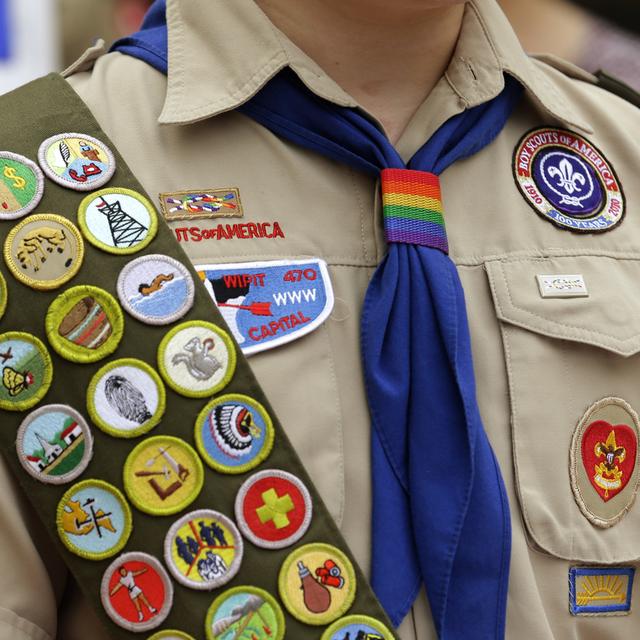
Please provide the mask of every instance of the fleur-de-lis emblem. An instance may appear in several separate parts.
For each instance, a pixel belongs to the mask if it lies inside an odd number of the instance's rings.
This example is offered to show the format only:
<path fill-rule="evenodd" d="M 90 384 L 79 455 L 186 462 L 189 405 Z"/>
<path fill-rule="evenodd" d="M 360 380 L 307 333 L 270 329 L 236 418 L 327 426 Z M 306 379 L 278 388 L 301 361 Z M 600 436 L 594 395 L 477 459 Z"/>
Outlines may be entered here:
<path fill-rule="evenodd" d="M 552 165 L 548 170 L 548 175 L 552 178 L 558 178 L 557 186 L 565 190 L 570 195 L 576 192 L 580 192 L 586 183 L 586 178 L 582 173 L 575 171 L 571 162 L 564 158 L 559 163 L 558 167 Z"/>

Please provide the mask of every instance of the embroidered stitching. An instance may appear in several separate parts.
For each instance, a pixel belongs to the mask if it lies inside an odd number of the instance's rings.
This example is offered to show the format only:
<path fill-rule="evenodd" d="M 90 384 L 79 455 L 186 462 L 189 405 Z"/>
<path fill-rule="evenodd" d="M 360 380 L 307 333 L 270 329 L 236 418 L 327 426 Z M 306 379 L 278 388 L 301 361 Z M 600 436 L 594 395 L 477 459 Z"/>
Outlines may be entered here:
<path fill-rule="evenodd" d="M 44 174 L 36 164 L 26 157 L 7 151 L 0 151 L 0 220 L 11 220 L 21 218 L 35 209 L 40 202 L 44 192 Z"/>
<path fill-rule="evenodd" d="M 342 640 L 346 637 L 345 632 L 350 637 L 357 638 L 361 636 L 366 640 L 369 634 L 376 634 L 371 636 L 375 640 L 395 640 L 391 631 L 379 621 L 369 616 L 361 615 L 351 615 L 338 620 L 329 627 L 322 635 L 321 640 Z"/>

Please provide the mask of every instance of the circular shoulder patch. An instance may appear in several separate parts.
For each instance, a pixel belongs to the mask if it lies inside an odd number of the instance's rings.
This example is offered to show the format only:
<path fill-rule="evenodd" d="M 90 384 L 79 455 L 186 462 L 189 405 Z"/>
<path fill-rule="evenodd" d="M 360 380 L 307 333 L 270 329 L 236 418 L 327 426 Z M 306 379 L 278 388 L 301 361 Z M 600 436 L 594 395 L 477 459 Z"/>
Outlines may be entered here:
<path fill-rule="evenodd" d="M 268 457 L 272 449 L 274 441 L 274 430 L 271 418 L 264 407 L 258 402 L 247 396 L 239 394 L 227 394 L 209 402 L 197 417 L 195 428 L 195 440 L 197 448 L 207 464 L 217 471 L 227 474 L 240 474 L 253 469 Z"/>
<path fill-rule="evenodd" d="M 622 188 L 613 168 L 599 149 L 584 138 L 570 131 L 551 128 L 540 128 L 527 133 L 517 147 L 514 156 L 514 175 L 522 195 L 535 211 L 561 228 L 584 233 L 603 232 L 611 229 L 622 220 L 625 210 L 625 200 Z"/>
<path fill-rule="evenodd" d="M 169 515 L 177 513 L 193 502 L 201 491 L 204 481 L 204 468 L 195 450 L 188 444 L 179 438 L 163 435 L 145 439 L 130 452 L 125 463 L 123 474 L 125 491 L 130 500 L 139 510 L 152 515 Z"/>
<path fill-rule="evenodd" d="M 355 639 L 359 638 L 375 640 L 394 640 L 395 637 L 391 631 L 383 624 L 371 617 L 362 615 L 351 615 L 343 618 L 337 621 L 328 628 L 321 637 L 321 640 L 343 640 L 346 638 L 351 638 Z"/>
<path fill-rule="evenodd" d="M 243 543 L 239 532 L 232 520 L 213 510 L 203 509 L 191 512 L 183 516 L 171 526 L 165 539 L 165 561 L 171 573 L 176 580 L 187 587 L 198 590 L 210 590 L 223 585 L 230 581 L 239 571 L 243 555 Z"/>
<path fill-rule="evenodd" d="M 147 640 L 195 640 L 192 636 L 184 632 L 178 630 L 169 629 L 165 630 L 162 630 L 150 636 Z"/>
<path fill-rule="evenodd" d="M 130 508 L 123 494 L 114 486 L 98 479 L 88 479 L 75 484 L 64 494 L 57 507 L 57 529 L 62 542 L 72 553 L 90 560 L 100 560 L 113 556 L 125 546 L 132 531 L 132 517 Z"/>
<path fill-rule="evenodd" d="M 30 334 L 22 332 L 7 332 L 0 335 L 0 368 L 1 372 L 0 399 L 0 409 L 12 411 L 24 411 L 36 405 L 45 396 L 49 389 L 53 378 L 53 365 L 48 351 L 44 344 L 36 337 Z"/>
<path fill-rule="evenodd" d="M 26 157 L 10 152 L 0 151 L 0 220 L 10 220 L 22 217 L 34 210 L 41 200 L 44 190 L 44 175 L 38 166 Z"/>
<path fill-rule="evenodd" d="M 51 484 L 63 484 L 75 479 L 86 469 L 91 459 L 93 450 L 93 438 L 88 424 L 81 414 L 69 406 L 56 404 L 43 406 L 30 413 L 22 422 L 17 432 L 16 443 L 18 458 L 23 467 L 31 476 L 44 483 Z"/>
<path fill-rule="evenodd" d="M 160 371 L 166 382 L 173 390 L 182 395 L 195 398 L 208 397 L 223 389 L 230 381 L 234 373 L 236 365 L 236 353 L 234 344 L 227 333 L 215 325 L 204 321 L 192 321 L 181 324 L 169 331 L 160 343 L 158 355 L 158 363 Z"/>
<path fill-rule="evenodd" d="M 114 297 L 104 290 L 93 286 L 83 285 L 68 289 L 58 296 L 51 304 L 47 313 L 45 325 L 48 339 L 55 351 L 64 358 L 73 362 L 88 363 L 99 361 L 114 352 L 121 341 L 124 331 L 124 317 L 121 309 Z"/>
<path fill-rule="evenodd" d="M 157 254 L 140 257 L 127 264 L 120 273 L 117 284 L 118 295 L 125 310 L 138 320 L 151 325 L 164 325 L 172 323 L 185 315 L 193 305 L 195 288 L 193 280 L 187 268 L 180 262 L 168 256 Z"/>
<path fill-rule="evenodd" d="M 39 163 L 45 173 L 51 180 L 64 187 L 79 191 L 89 191 L 99 188 L 109 181 L 115 172 L 116 162 L 112 152 L 105 144 L 93 137 L 80 133 L 61 133 L 45 140 L 41 145 L 38 152 Z"/>
<path fill-rule="evenodd" d="M 222 638 L 242 638 L 246 629 L 249 634 L 245 637 L 262 638 L 270 640 L 283 640 L 285 636 L 285 621 L 283 611 L 274 597 L 265 590 L 250 586 L 241 586 L 227 590 L 214 600 L 207 613 L 205 625 L 205 632 L 208 640 L 222 640 Z"/>
<path fill-rule="evenodd" d="M 49 290 L 57 288 L 69 281 L 76 275 L 82 264 L 84 256 L 84 244 L 81 234 L 74 224 L 62 216 L 51 214 L 34 214 L 23 220 L 13 227 L 7 236 L 4 246 L 4 256 L 6 264 L 14 277 L 22 283 L 34 289 Z"/>
<path fill-rule="evenodd" d="M 87 196 L 81 203 L 78 210 L 78 222 L 89 243 L 104 251 L 113 254 L 132 254 L 146 247 L 156 235 L 158 224 L 156 211 L 147 198 L 135 191 L 124 188 L 110 188 L 98 191 Z"/>
<path fill-rule="evenodd" d="M 279 576 L 279 589 L 281 598 L 291 615 L 302 622 L 312 625 L 326 625 L 344 615 L 352 605 L 356 594 L 356 580 L 353 565 L 343 552 L 331 545 L 319 543 L 312 543 L 299 548 L 292 552 L 283 563 Z"/>
<path fill-rule="evenodd" d="M 284 548 L 292 545 L 303 537 L 309 527 L 312 517 L 312 501 L 308 489 L 296 476 L 281 470 L 266 470 L 253 475 L 244 482 L 237 495 L 235 503 L 236 522 L 245 537 L 258 547 L 274 549 Z"/>
<path fill-rule="evenodd" d="M 148 554 L 140 552 L 130 552 L 118 556 L 109 566 L 103 576 L 100 590 L 103 607 L 111 620 L 121 627 L 134 632 L 146 631 L 160 626 L 170 613 L 173 602 L 173 585 L 166 571 L 158 559 Z"/>
<path fill-rule="evenodd" d="M 87 390 L 87 403 L 89 414 L 93 422 L 102 430 L 115 437 L 132 438 L 146 433 L 158 425 L 164 414 L 166 406 L 166 393 L 164 385 L 158 373 L 142 360 L 127 358 L 109 362 L 94 375 Z"/>

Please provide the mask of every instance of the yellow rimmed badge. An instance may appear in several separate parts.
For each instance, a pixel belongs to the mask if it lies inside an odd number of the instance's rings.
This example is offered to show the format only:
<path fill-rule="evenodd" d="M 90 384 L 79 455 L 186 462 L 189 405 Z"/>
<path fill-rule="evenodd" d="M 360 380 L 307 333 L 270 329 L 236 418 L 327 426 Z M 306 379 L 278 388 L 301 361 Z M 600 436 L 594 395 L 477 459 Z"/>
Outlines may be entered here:
<path fill-rule="evenodd" d="M 2 318 L 6 310 L 7 305 L 8 301 L 8 291 L 6 281 L 1 272 L 0 275 L 0 319 Z"/>
<path fill-rule="evenodd" d="M 192 636 L 184 632 L 178 630 L 172 629 L 166 629 L 158 632 L 146 639 L 149 640 L 195 640 Z"/>
<path fill-rule="evenodd" d="M 387 627 L 377 620 L 369 616 L 361 615 L 351 615 L 340 619 L 331 625 L 322 635 L 321 640 L 344 640 L 344 638 L 360 638 L 378 640 L 394 640 L 394 635 Z"/>

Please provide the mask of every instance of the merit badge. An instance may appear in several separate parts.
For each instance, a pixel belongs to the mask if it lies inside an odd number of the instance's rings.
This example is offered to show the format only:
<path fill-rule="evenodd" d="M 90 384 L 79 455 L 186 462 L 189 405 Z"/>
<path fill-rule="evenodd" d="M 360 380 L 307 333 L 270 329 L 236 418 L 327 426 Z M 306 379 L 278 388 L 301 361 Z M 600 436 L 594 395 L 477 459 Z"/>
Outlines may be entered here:
<path fill-rule="evenodd" d="M 153 205 L 142 195 L 132 190 L 124 188 L 110 188 L 91 193 L 81 203 L 78 210 L 78 223 L 87 240 L 93 245 L 106 252 L 114 254 L 132 254 L 146 247 L 155 237 L 157 230 L 157 216 Z"/>
<path fill-rule="evenodd" d="M 185 315 L 193 305 L 195 288 L 193 280 L 187 268 L 178 261 L 168 256 L 156 254 L 143 256 L 128 263 L 120 273 L 117 283 L 117 289 L 120 302 L 127 312 L 137 319 L 145 323 L 155 325 L 163 325 L 172 323 Z"/>
<path fill-rule="evenodd" d="M 343 640 L 348 639 L 359 640 L 394 640 L 394 635 L 387 627 L 375 619 L 368 616 L 360 615 L 351 615 L 343 618 L 337 621 L 328 628 L 321 637 L 321 640 Z"/>
<path fill-rule="evenodd" d="M 45 174 L 52 180 L 62 186 L 79 191 L 88 191 L 93 190 L 107 183 L 114 174 L 116 165 L 115 158 L 108 147 L 95 138 L 84 134 L 74 133 L 62 133 L 49 138 L 41 144 L 38 154 L 38 160 Z"/>
<path fill-rule="evenodd" d="M 63 484 L 77 478 L 87 467 L 91 459 L 93 450 L 93 438 L 88 425 L 83 416 L 67 405 L 48 405 L 39 408 L 28 415 L 20 425 L 16 438 L 16 447 L 19 461 L 27 472 L 39 481 L 49 484 Z"/>
<path fill-rule="evenodd" d="M 51 304 L 47 313 L 45 326 L 48 339 L 55 351 L 64 358 L 74 362 L 89 363 L 98 361 L 114 352 L 119 344 L 124 332 L 124 319 L 122 311 L 116 300 L 108 292 L 93 286 L 84 285 L 70 288 L 58 296 Z"/>
<path fill-rule="evenodd" d="M 109 566 L 103 576 L 100 589 L 102 603 L 107 614 L 117 625 L 134 632 L 146 631 L 157 627 L 162 624 L 169 614 L 173 603 L 173 585 L 164 567 L 155 557 L 141 552 L 130 552 L 118 556 Z"/>
<path fill-rule="evenodd" d="M 534 210 L 561 228 L 588 233 L 607 231 L 622 221 L 625 209 L 625 201 L 621 185 L 612 167 L 599 149 L 582 137 L 570 131 L 550 128 L 540 128 L 530 132 L 522 139 L 515 152 L 514 159 L 514 175 L 521 193 Z"/>
<path fill-rule="evenodd" d="M 16 279 L 26 285 L 35 289 L 48 290 L 58 288 L 73 278 L 80 269 L 84 255 L 84 243 L 78 229 L 66 218 L 53 214 L 35 214 L 21 221 L 8 233 L 4 247 L 4 257 L 9 270 Z"/>
<path fill-rule="evenodd" d="M 169 515 L 177 513 L 193 502 L 201 491 L 204 481 L 204 471 L 202 463 L 195 450 L 181 439 L 169 436 L 156 436 L 144 440 L 133 449 L 126 459 L 123 473 L 124 485 L 128 498 L 139 510 L 152 515 Z"/>
<path fill-rule="evenodd" d="M 637 464 L 638 440 L 640 429 L 637 414 L 629 404 L 620 398 L 604 398 L 590 407 L 579 423 L 573 435 L 570 453 L 570 471 L 572 487 L 575 499 L 583 514 L 596 526 L 610 527 L 620 520 L 631 507 L 634 502 L 640 478 L 640 471 Z"/>
<path fill-rule="evenodd" d="M 266 470 L 255 474 L 245 481 L 237 495 L 235 505 L 236 520 L 240 529 L 246 538 L 258 547 L 276 549 L 290 546 L 302 538 L 310 525 L 312 516 L 312 503 L 310 494 L 304 484 L 292 474 L 278 470 Z"/>
<path fill-rule="evenodd" d="M 0 220 L 10 220 L 22 217 L 34 210 L 41 200 L 44 189 L 44 175 L 38 166 L 27 158 L 10 152 L 0 151 Z"/>
<path fill-rule="evenodd" d="M 113 556 L 124 547 L 132 531 L 132 518 L 130 508 L 121 492 L 115 487 L 101 480 L 89 479 L 80 482 L 70 488 L 63 496 L 58 505 L 57 512 L 57 529 L 62 542 L 72 553 L 87 559 L 100 560 Z"/>
<path fill-rule="evenodd" d="M 156 371 L 144 362 L 136 359 L 121 359 L 108 363 L 95 374 L 87 390 L 87 405 L 91 420 L 101 429 L 114 437 L 132 438 L 148 432 L 161 421 L 166 406 L 166 393 L 164 385 Z"/>
<path fill-rule="evenodd" d="M 195 429 L 195 439 L 198 450 L 209 466 L 222 473 L 231 474 L 239 474 L 253 469 L 268 457 L 273 446 L 274 434 L 272 420 L 262 405 L 248 396 L 237 394 L 227 394 L 209 402 L 197 417 Z"/>
<path fill-rule="evenodd" d="M 182 584 L 195 590 L 210 590 L 225 584 L 233 578 L 240 569 L 243 553 L 243 544 L 240 534 L 232 521 L 225 516 L 213 510 L 204 509 L 191 512 L 183 516 L 171 526 L 165 540 L 165 561 L 173 577 Z"/>
<path fill-rule="evenodd" d="M 326 625 L 344 615 L 352 605 L 356 592 L 356 580 L 353 565 L 343 552 L 329 544 L 313 543 L 299 548 L 292 552 L 283 563 L 279 576 L 279 589 L 281 598 L 291 615 L 301 621 L 311 625 Z"/>
<path fill-rule="evenodd" d="M 253 640 L 285 640 L 285 621 L 283 611 L 274 597 L 262 589 L 249 586 L 239 586 L 225 592 L 215 599 L 208 611 L 206 618 L 205 627 L 206 636 L 208 640 L 221 640 L 237 638 L 245 638 Z"/>
<path fill-rule="evenodd" d="M 200 321 L 192 321 L 181 324 L 169 331 L 160 344 L 158 354 L 158 362 L 159 368 L 166 382 L 173 390 L 182 395 L 195 398 L 208 397 L 224 388 L 230 381 L 235 370 L 236 362 L 235 346 L 226 332 L 211 323 Z"/>
<path fill-rule="evenodd" d="M 630 613 L 635 569 L 631 567 L 571 567 L 569 571 L 569 606 L 571 614 L 576 616 L 583 615 L 591 616 L 598 615 L 626 615 Z"/>
<path fill-rule="evenodd" d="M 7 306 L 8 300 L 8 293 L 7 284 L 4 276 L 0 272 L 0 319 L 4 315 Z"/>
<path fill-rule="evenodd" d="M 230 217 L 243 217 L 243 212 L 238 188 L 230 188 L 228 189 L 211 189 L 173 192 L 169 193 L 163 193 L 159 195 L 162 211 L 166 220 L 188 220 Z"/>
<path fill-rule="evenodd" d="M 40 340 L 31 334 L 20 332 L 7 332 L 0 335 L 0 365 L 2 380 L 0 387 L 0 409 L 12 411 L 23 411 L 36 405 L 46 394 L 51 384 L 53 376 L 53 367 L 50 355 L 45 346 Z"/>
<path fill-rule="evenodd" d="M 326 263 L 318 259 L 210 265 L 197 265 L 196 269 L 243 352 L 247 355 L 275 347 L 308 334 L 324 322 L 333 309 L 334 299 L 332 287 Z"/>
<path fill-rule="evenodd" d="M 169 630 L 162 630 L 150 636 L 147 640 L 195 640 L 192 636 L 186 633 L 181 631 L 168 629 Z"/>

